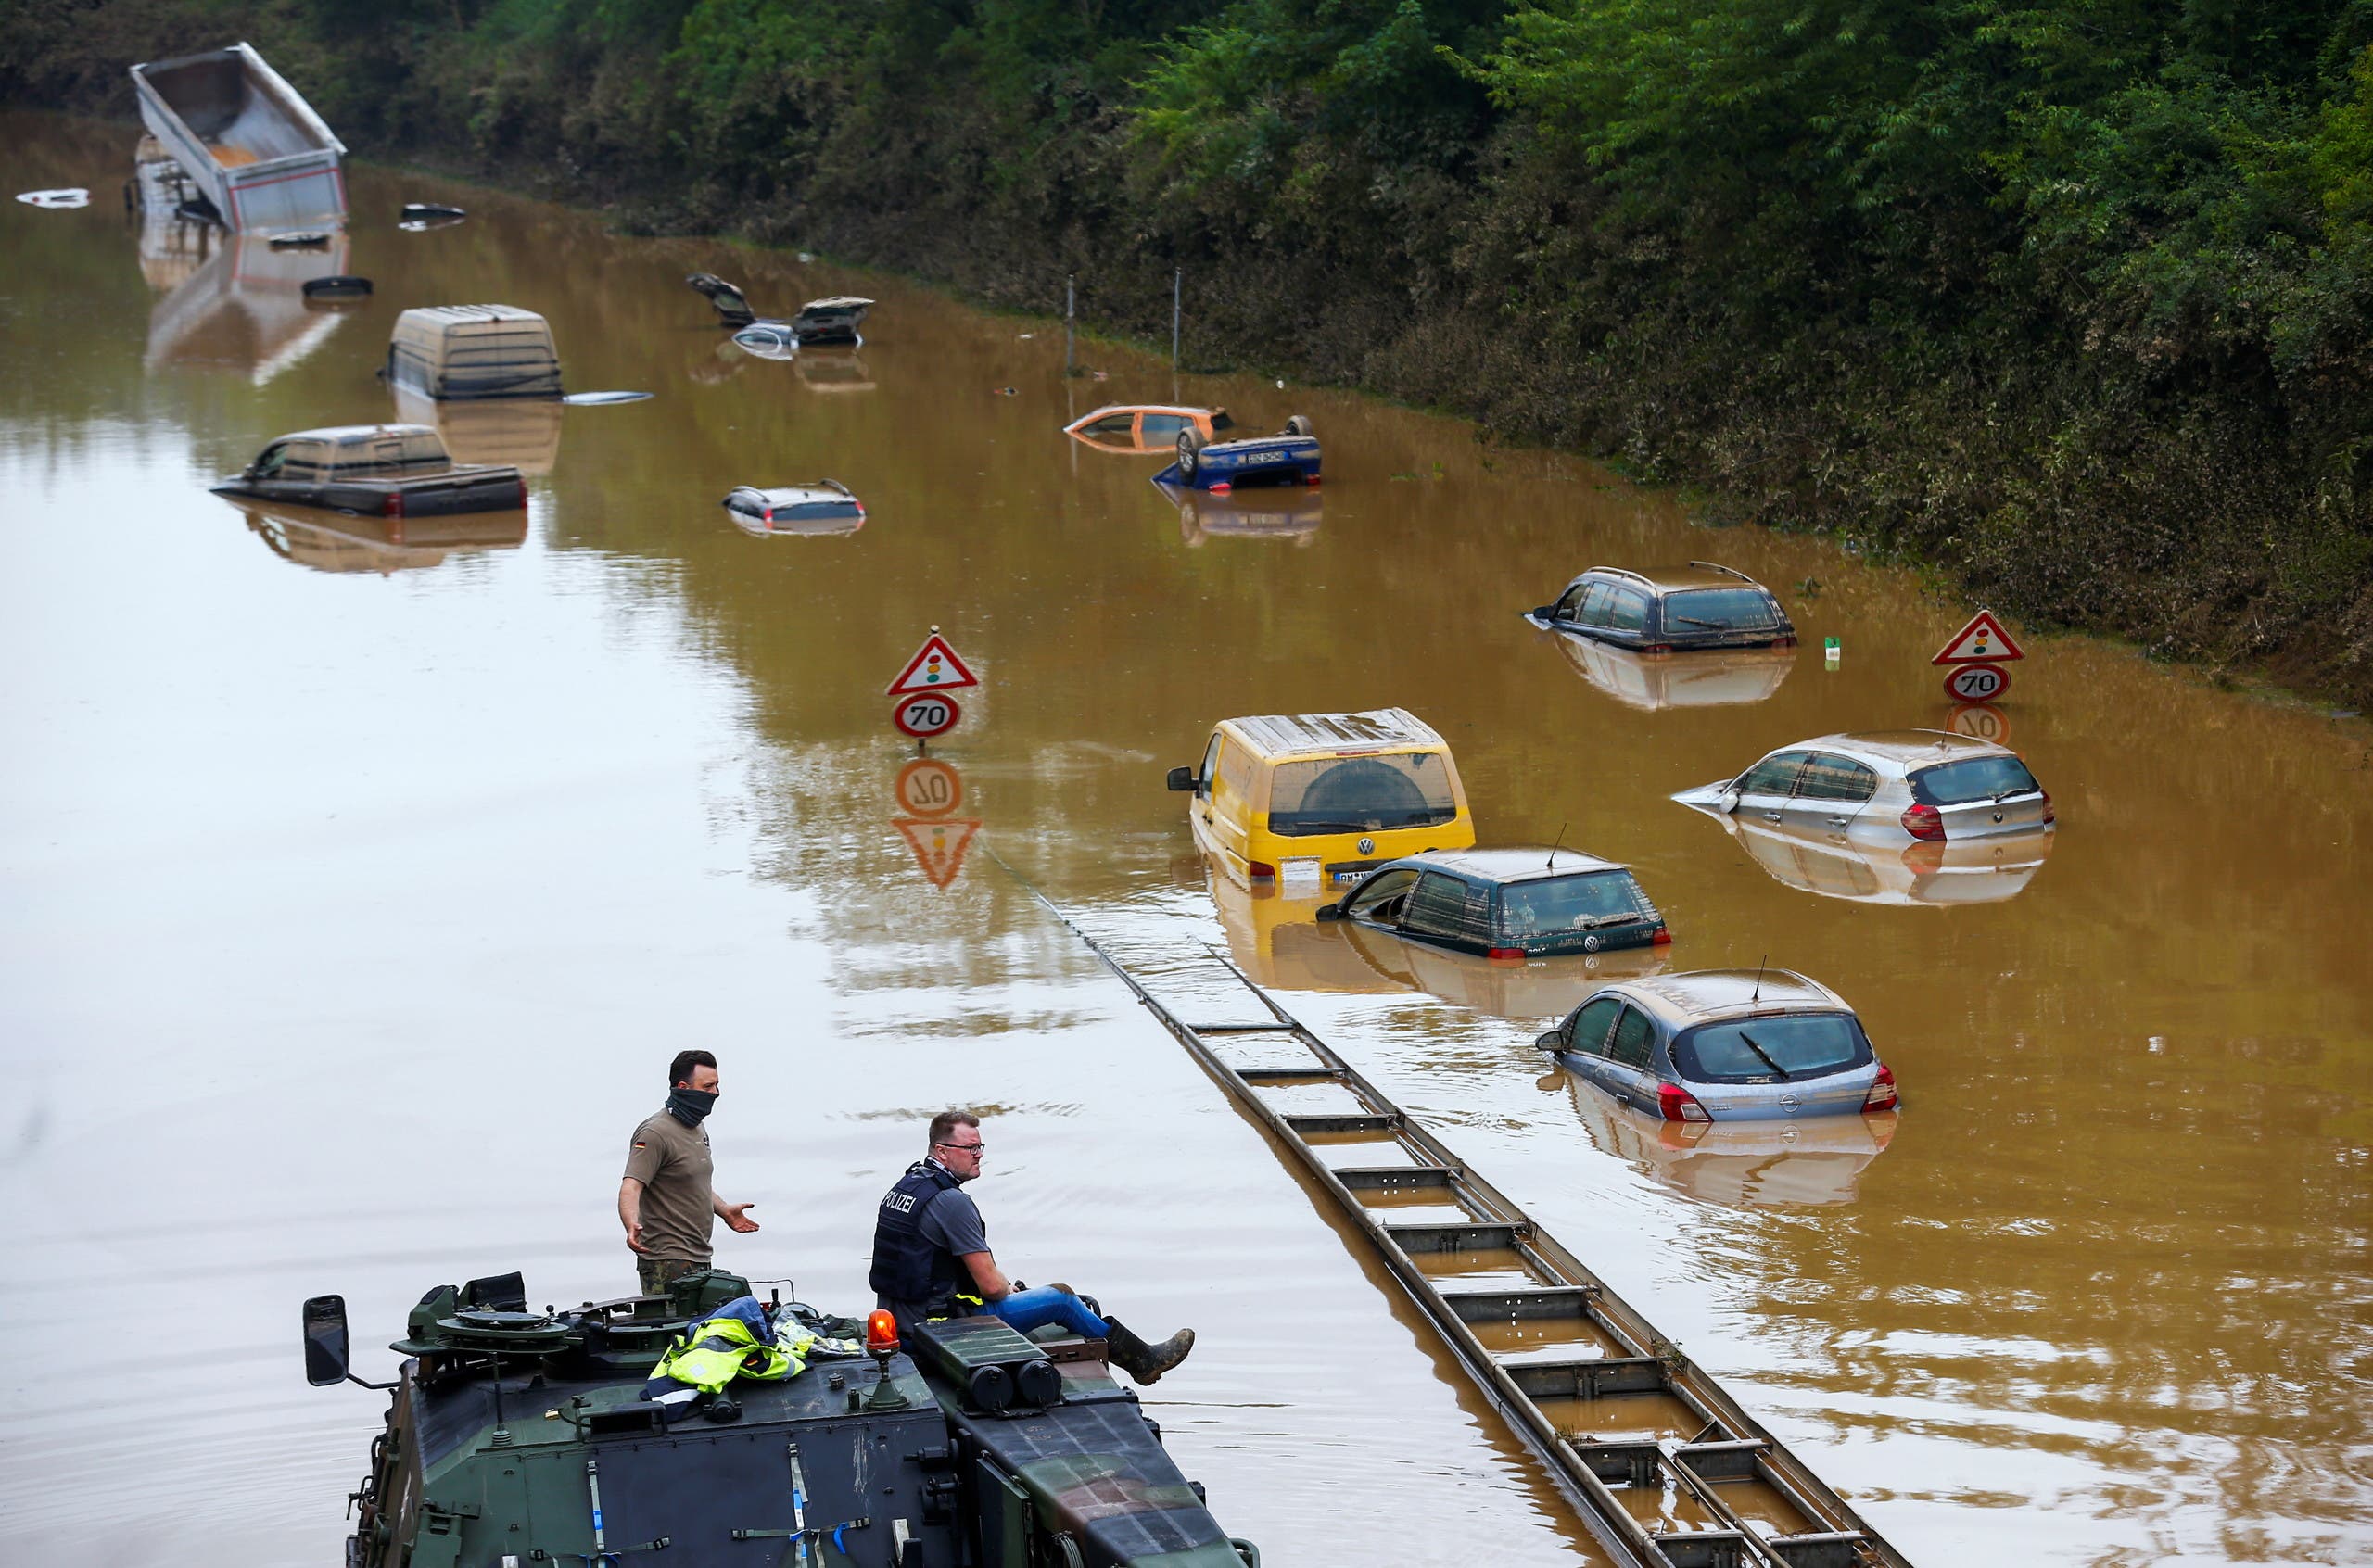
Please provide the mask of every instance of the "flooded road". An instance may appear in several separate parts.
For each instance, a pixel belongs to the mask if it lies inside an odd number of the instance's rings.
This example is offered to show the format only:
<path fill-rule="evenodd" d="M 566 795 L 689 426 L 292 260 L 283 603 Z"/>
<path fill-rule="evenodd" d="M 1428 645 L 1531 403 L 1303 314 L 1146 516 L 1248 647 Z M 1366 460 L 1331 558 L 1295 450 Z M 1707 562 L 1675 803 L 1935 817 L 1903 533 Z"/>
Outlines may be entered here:
<path fill-rule="evenodd" d="M 382 169 L 350 171 L 357 221 L 336 267 L 376 281 L 370 303 L 331 314 L 290 301 L 296 276 L 238 248 L 148 256 L 115 204 L 133 135 L 125 128 L 11 117 L 19 187 L 89 185 L 84 211 L 0 205 L 0 501 L 11 569 L 0 592 L 0 1183 L 18 1245 L 0 1296 L 0 1546 L 11 1561 L 198 1565 L 335 1562 L 379 1397 L 301 1382 L 297 1302 L 342 1290 L 366 1377 L 424 1289 L 517 1266 L 539 1304 L 631 1289 L 612 1206 L 626 1132 L 657 1105 L 674 1050 L 718 1052 L 717 1182 L 766 1228 L 718 1241 L 719 1262 L 839 1309 L 861 1303 L 873 1202 L 946 1103 L 988 1115 L 982 1201 L 1009 1269 L 1073 1282 L 1200 1347 L 1147 1402 L 1222 1521 L 1281 1563 L 1596 1562 L 1579 1520 L 1243 1118 L 988 850 L 1097 931 L 1224 951 L 1618 1286 L 1920 1562 L 2354 1562 L 2371 1553 L 2373 734 L 2079 639 L 2034 637 L 1998 716 L 2059 806 L 2049 853 L 1973 863 L 1741 834 L 1667 799 L 1809 735 L 1944 723 L 1933 652 L 1971 609 L 1817 540 L 1694 528 L 1678 504 L 1568 457 L 1486 449 L 1461 424 L 1251 378 L 1195 378 L 1100 345 L 1067 382 L 1060 322 L 980 315 L 898 281 L 700 242 L 615 239 L 584 216 Z M 1899 1119 L 1685 1146 L 1553 1070 L 1530 1041 L 1593 982 L 1588 967 L 1471 964 L 1307 923 L 1307 907 L 1211 885 L 1163 778 L 1225 715 L 1400 705 L 1451 740 L 1484 842 L 1564 841 L 1631 864 L 1676 931 L 1667 967 L 1787 966 L 1842 992 L 1904 1085 Z M 205 488 L 286 430 L 396 417 L 374 371 L 402 307 L 494 299 L 550 317 L 570 388 L 654 391 L 632 406 L 463 411 L 448 440 L 529 472 L 530 509 L 401 536 L 373 521 L 230 504 Z M 1586 564 L 1721 560 L 1774 587 L 1806 637 L 1794 659 L 1688 667 L 1563 643 L 1519 620 Z M 1256 431 L 1307 413 L 1326 446 L 1327 483 L 1292 506 L 1167 501 L 1144 461 L 1085 450 L 1059 428 L 1102 401 L 1222 402 Z M 934 623 L 986 677 L 945 745 L 962 798 L 902 802 L 884 686 Z M 728 347 L 683 275 L 721 271 L 775 312 L 835 291 L 878 297 L 862 348 L 768 362 Z M 717 505 L 728 488 L 832 475 L 864 499 L 865 525 L 841 537 L 751 538 Z M 468 207 L 458 227 L 400 233 L 406 199 Z"/>

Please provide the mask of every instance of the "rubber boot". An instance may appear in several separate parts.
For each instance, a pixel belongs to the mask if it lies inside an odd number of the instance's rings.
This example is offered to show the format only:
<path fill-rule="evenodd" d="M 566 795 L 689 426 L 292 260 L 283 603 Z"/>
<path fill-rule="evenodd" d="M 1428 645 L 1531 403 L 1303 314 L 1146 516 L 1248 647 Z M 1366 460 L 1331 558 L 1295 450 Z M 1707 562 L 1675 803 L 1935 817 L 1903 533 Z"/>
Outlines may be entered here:
<path fill-rule="evenodd" d="M 1110 1363 L 1118 1366 L 1141 1385 L 1150 1385 L 1186 1359 L 1196 1341 L 1193 1329 L 1184 1329 L 1160 1344 L 1148 1345 L 1120 1321 L 1107 1316 Z"/>

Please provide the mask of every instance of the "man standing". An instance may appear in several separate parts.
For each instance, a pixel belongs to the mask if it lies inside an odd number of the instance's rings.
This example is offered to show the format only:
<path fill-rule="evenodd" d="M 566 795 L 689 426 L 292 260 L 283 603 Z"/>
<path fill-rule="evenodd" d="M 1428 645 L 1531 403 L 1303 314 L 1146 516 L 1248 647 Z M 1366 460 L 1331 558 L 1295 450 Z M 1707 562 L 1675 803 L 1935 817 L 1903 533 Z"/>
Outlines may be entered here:
<path fill-rule="evenodd" d="M 961 1184 L 980 1175 L 984 1148 L 978 1118 L 965 1111 L 940 1112 L 930 1124 L 926 1155 L 892 1187 L 879 1207 L 869 1283 L 878 1294 L 878 1307 L 893 1311 L 903 1336 L 917 1321 L 983 1312 L 998 1317 L 1022 1334 L 1054 1322 L 1082 1335 L 1107 1340 L 1111 1362 L 1142 1385 L 1150 1385 L 1186 1358 L 1196 1338 L 1191 1328 L 1150 1346 L 1116 1320 L 1098 1314 L 1067 1286 L 1028 1289 L 1004 1276 L 986 1243 L 984 1221 Z"/>
<path fill-rule="evenodd" d="M 705 1050 L 679 1052 L 669 1069 L 670 1093 L 664 1108 L 642 1122 L 634 1132 L 618 1198 L 618 1212 L 629 1247 L 636 1253 L 641 1289 L 644 1295 L 664 1295 L 675 1279 L 707 1270 L 711 1262 L 712 1218 L 721 1218 L 735 1233 L 757 1233 L 760 1224 L 746 1214 L 752 1204 L 729 1204 L 713 1195 L 710 1143 L 702 1124 L 717 1098 L 720 1081 L 715 1056 Z"/>

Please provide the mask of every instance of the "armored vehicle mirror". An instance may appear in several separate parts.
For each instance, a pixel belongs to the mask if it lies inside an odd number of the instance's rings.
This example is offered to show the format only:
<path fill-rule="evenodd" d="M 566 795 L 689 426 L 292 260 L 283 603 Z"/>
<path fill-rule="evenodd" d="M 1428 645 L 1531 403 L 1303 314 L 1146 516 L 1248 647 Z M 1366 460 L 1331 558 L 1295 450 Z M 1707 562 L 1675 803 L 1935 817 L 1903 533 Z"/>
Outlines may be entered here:
<path fill-rule="evenodd" d="M 345 1304 L 341 1296 L 328 1295 L 307 1299 L 302 1309 L 306 1367 L 309 1383 L 318 1387 L 343 1383 L 349 1375 L 349 1343 Z"/>

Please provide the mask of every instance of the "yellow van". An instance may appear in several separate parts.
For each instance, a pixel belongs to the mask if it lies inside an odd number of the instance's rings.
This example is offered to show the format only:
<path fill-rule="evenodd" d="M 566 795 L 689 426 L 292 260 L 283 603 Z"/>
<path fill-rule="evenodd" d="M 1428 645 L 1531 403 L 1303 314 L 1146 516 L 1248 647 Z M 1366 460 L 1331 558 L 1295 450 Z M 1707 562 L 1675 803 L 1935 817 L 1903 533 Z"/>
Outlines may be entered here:
<path fill-rule="evenodd" d="M 1240 717 L 1219 723 L 1197 768 L 1174 767 L 1167 778 L 1170 790 L 1193 792 L 1189 820 L 1199 846 L 1215 858 L 1232 879 L 1248 883 L 1275 881 L 1283 891 L 1348 882 L 1387 860 L 1429 849 L 1466 848 L 1476 842 L 1471 816 L 1454 763 L 1444 739 L 1403 709 L 1361 713 Z"/>

